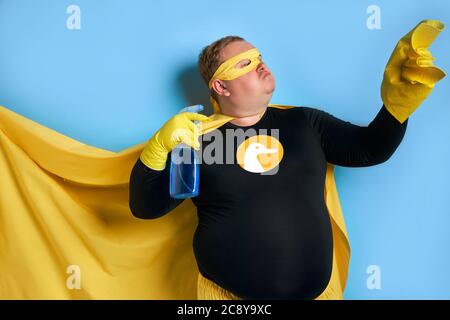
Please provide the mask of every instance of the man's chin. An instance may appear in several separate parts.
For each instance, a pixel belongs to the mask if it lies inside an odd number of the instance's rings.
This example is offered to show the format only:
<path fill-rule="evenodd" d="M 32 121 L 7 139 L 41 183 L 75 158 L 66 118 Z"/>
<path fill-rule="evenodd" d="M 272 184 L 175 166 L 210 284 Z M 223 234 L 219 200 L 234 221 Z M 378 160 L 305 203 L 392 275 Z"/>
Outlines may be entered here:
<path fill-rule="evenodd" d="M 268 85 L 266 88 L 265 92 L 267 93 L 265 94 L 271 94 L 269 95 L 273 94 L 273 93 L 275 90 L 275 83 L 271 84 L 273 85 Z"/>
<path fill-rule="evenodd" d="M 271 88 L 269 88 L 265 91 L 265 95 L 266 95 L 268 100 L 270 100 L 275 90 L 275 87 Z"/>

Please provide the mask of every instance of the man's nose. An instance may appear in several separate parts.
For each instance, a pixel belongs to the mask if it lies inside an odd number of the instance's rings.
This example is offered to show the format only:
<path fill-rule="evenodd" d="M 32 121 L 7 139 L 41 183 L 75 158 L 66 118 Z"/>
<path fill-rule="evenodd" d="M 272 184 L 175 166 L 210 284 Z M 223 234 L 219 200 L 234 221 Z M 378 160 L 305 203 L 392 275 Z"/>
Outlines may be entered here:
<path fill-rule="evenodd" d="M 269 71 L 268 67 L 266 66 L 264 62 L 260 62 L 260 63 L 257 68 L 257 71 L 260 72 Z"/>

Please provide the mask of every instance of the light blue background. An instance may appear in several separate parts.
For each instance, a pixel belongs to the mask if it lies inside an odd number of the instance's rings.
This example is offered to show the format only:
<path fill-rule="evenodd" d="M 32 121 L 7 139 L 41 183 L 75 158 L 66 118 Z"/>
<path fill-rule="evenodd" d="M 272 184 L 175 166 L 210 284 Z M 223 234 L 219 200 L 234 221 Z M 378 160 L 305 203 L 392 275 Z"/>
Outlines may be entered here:
<path fill-rule="evenodd" d="M 372 120 L 382 105 L 379 90 L 385 65 L 397 41 L 423 19 L 438 19 L 450 24 L 450 2 L 446 1 L 282 1 L 128 1 L 0 0 L 0 104 L 53 129 L 88 144 L 115 151 L 146 141 L 159 127 L 182 107 L 197 103 L 208 104 L 208 92 L 196 69 L 197 57 L 203 47 L 225 35 L 240 35 L 259 48 L 276 78 L 276 87 L 271 103 L 314 106 L 355 124 L 366 125 Z M 336 168 L 336 178 L 352 248 L 350 270 L 345 299 L 450 299 L 450 211 L 448 203 L 450 184 L 450 133 L 449 76 L 438 84 L 433 92 L 411 118 L 403 142 L 389 161 L 380 165 L 366 168 Z M 445 30 L 431 47 L 436 65 L 450 72 L 450 30 Z M 67 8 L 71 3 L 81 7 L 81 30 L 66 29 Z M 370 30 L 366 27 L 367 7 L 376 3 L 381 9 L 381 30 Z M 375 264 L 381 268 L 381 290 L 368 290 L 366 268 Z"/>

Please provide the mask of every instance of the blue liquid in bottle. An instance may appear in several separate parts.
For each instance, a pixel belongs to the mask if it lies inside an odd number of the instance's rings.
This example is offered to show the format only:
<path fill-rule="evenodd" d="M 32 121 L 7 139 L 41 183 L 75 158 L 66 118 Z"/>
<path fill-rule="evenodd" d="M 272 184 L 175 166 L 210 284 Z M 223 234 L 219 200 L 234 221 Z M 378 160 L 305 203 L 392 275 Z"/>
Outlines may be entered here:
<path fill-rule="evenodd" d="M 200 171 L 199 157 L 196 150 L 183 143 L 179 143 L 171 152 L 170 177 L 169 189 L 171 198 L 182 199 L 189 198 L 197 196 L 199 191 L 199 169 Z M 204 109 L 202 105 L 195 105 L 184 108 L 179 112 L 198 112 Z M 194 121 L 194 123 L 198 123 L 198 121 Z"/>
<path fill-rule="evenodd" d="M 199 158 L 196 151 L 187 145 L 181 144 L 172 150 L 171 158 L 170 177 L 170 196 L 177 199 L 182 199 L 194 197 L 198 195 L 199 187 Z"/>

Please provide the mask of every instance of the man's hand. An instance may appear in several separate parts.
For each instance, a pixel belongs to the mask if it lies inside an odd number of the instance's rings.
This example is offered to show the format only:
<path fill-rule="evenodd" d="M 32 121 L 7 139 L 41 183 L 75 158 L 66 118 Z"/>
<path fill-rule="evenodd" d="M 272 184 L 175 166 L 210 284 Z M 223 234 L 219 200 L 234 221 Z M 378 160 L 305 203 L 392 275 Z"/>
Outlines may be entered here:
<path fill-rule="evenodd" d="M 160 130 L 155 133 L 149 141 L 147 145 L 142 152 L 140 156 L 141 161 L 148 167 L 155 170 L 163 170 L 165 167 L 168 154 L 174 147 L 180 143 L 184 143 L 197 150 L 199 149 L 200 145 L 198 139 L 201 133 L 200 128 L 191 121 L 209 121 L 210 118 L 202 114 L 191 112 L 182 112 L 174 116 L 165 123 Z"/>
<path fill-rule="evenodd" d="M 420 105 L 431 92 L 435 84 L 445 76 L 444 72 L 432 64 L 434 59 L 428 48 L 435 39 L 445 27 L 443 23 L 437 20 L 423 20 L 399 41 L 390 58 L 386 67 L 381 88 L 381 96 L 384 104 L 390 113 L 402 124 Z"/>

